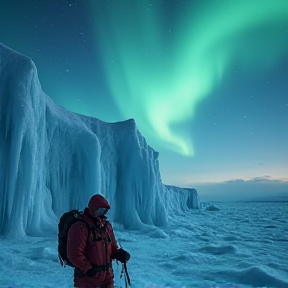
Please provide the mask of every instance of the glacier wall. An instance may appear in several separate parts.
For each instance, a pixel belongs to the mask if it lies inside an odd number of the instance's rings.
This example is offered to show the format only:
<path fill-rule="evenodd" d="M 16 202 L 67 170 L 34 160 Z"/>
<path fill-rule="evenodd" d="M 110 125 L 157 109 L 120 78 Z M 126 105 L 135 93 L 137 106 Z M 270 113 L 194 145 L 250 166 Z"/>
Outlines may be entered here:
<path fill-rule="evenodd" d="M 159 168 L 158 153 L 151 148 L 138 130 L 133 119 L 121 122 L 107 123 L 94 118 L 72 113 L 57 105 L 42 91 L 35 66 L 31 59 L 14 51 L 0 43 L 0 230 L 0 234 L 15 237 L 23 235 L 47 235 L 56 233 L 58 217 L 66 211 L 73 208 L 84 209 L 90 197 L 94 194 L 99 193 L 106 197 L 112 208 L 108 215 L 110 220 L 121 224 L 128 229 L 140 229 L 144 226 L 165 226 L 168 222 L 168 217 L 178 209 L 186 209 L 199 208 L 199 202 L 196 190 L 162 185 Z"/>
<path fill-rule="evenodd" d="M 193 188 L 182 188 L 170 185 L 164 185 L 167 191 L 166 193 L 167 195 L 168 206 L 175 211 L 179 211 L 179 208 L 183 211 L 191 209 L 199 209 L 199 208 L 201 204 L 199 199 L 197 190 Z M 177 197 L 174 196 L 177 195 Z"/>

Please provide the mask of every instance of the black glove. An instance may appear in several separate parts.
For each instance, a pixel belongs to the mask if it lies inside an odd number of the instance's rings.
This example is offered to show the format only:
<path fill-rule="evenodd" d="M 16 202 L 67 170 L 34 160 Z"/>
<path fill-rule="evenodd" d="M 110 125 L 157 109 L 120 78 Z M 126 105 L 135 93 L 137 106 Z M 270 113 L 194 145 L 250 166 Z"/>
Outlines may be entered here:
<path fill-rule="evenodd" d="M 97 272 L 97 267 L 93 266 L 95 267 L 91 266 L 93 267 L 91 268 L 88 270 L 87 270 L 86 274 L 88 277 L 92 277 L 95 276 L 98 271 Z"/>
<path fill-rule="evenodd" d="M 121 262 L 122 263 L 126 263 L 130 258 L 130 254 L 126 251 L 124 249 L 120 248 L 120 250 L 119 248 L 113 256 L 113 258 Z"/>

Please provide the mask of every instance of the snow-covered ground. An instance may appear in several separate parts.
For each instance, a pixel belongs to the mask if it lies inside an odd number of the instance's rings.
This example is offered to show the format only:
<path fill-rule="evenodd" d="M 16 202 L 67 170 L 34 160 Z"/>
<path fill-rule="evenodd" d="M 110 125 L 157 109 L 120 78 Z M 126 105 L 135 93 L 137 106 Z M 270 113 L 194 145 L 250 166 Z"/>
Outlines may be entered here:
<path fill-rule="evenodd" d="M 204 205 L 200 210 L 180 213 L 169 220 L 170 225 L 160 230 L 151 229 L 135 231 L 126 231 L 115 224 L 116 236 L 121 245 L 131 253 L 131 258 L 127 265 L 133 287 L 159 288 L 164 287 L 227 287 L 273 287 L 284 288 L 288 286 L 288 203 L 213 203 L 220 211 L 208 211 Z M 57 236 L 54 237 L 30 237 L 19 239 L 0 239 L 0 257 L 0 288 L 34 288 L 43 287 L 50 288 L 54 287 L 67 288 L 73 286 L 72 275 L 72 267 L 62 268 L 58 262 L 57 249 Z M 115 263 L 114 268 L 116 284 L 125 288 L 124 279 L 120 279 L 121 267 Z"/>

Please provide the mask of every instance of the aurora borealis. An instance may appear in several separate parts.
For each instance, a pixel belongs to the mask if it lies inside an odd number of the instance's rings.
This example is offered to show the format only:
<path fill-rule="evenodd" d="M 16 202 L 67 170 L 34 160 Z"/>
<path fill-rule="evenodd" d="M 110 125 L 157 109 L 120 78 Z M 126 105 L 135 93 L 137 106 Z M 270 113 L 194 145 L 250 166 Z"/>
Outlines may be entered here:
<path fill-rule="evenodd" d="M 160 167 L 164 183 L 182 186 L 208 183 L 238 183 L 241 187 L 242 179 L 253 190 L 255 185 L 275 184 L 273 189 L 288 192 L 288 80 L 288 2 L 284 0 L 203 0 L 115 1 L 45 0 L 40 2 L 36 0 L 21 1 L 5 0 L 0 3 L 0 42 L 32 58 L 37 67 L 42 88 L 55 102 L 69 110 L 110 122 L 134 118 L 140 131 L 151 146 L 160 152 Z"/>
<path fill-rule="evenodd" d="M 98 1 L 91 10 L 96 11 L 94 19 L 95 33 L 105 68 L 105 72 L 112 95 L 121 111 L 126 118 L 135 118 L 142 132 L 160 140 L 163 145 L 185 155 L 194 155 L 190 132 L 186 133 L 182 129 L 172 130 L 172 126 L 183 122 L 192 118 L 197 105 L 203 98 L 208 96 L 212 89 L 222 80 L 223 74 L 228 73 L 230 61 L 239 61 L 244 62 L 244 69 L 249 70 L 255 66 L 267 69 L 281 61 L 286 51 L 281 32 L 274 30 L 277 26 L 287 22 L 288 3 L 280 0 L 278 6 L 271 1 L 254 0 L 256 1 L 222 1 L 220 5 L 210 0 L 208 12 L 206 4 L 194 11 L 195 1 L 183 2 L 183 6 L 173 25 L 167 27 L 165 22 L 159 19 L 164 7 L 163 2 L 138 1 L 114 2 L 115 7 L 105 5 L 101 10 L 107 17 L 102 17 L 97 13 Z M 249 34 L 249 30 L 257 29 L 262 26 L 271 28 L 263 35 Z M 267 38 L 271 41 L 269 47 L 265 47 Z M 187 15 L 187 10 L 192 13 Z"/>

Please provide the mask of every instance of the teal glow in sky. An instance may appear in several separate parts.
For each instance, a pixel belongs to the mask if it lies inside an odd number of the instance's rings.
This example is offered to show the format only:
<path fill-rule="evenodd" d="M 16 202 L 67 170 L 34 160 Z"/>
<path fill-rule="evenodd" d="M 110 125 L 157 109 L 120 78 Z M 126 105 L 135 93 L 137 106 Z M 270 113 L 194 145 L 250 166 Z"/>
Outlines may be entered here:
<path fill-rule="evenodd" d="M 95 40 L 100 51 L 110 92 L 125 118 L 134 118 L 142 132 L 168 148 L 188 156 L 193 156 L 195 152 L 193 147 L 191 131 L 181 128 L 181 123 L 193 119 L 195 108 L 204 97 L 209 97 L 210 92 L 225 79 L 225 73 L 229 73 L 229 66 L 232 61 L 240 61 L 248 74 L 256 66 L 261 69 L 268 69 L 282 60 L 286 52 L 284 42 L 281 38 L 281 31 L 276 30 L 278 26 L 287 23 L 288 9 L 288 1 L 279 1 L 277 6 L 274 1 L 254 0 L 256 1 L 228 1 L 214 2 L 210 1 L 208 7 L 206 2 L 195 11 L 195 1 L 186 2 L 171 26 L 165 27 L 166 21 L 161 18 L 161 13 L 165 7 L 162 2 L 140 1 L 134 2 L 132 6 L 130 1 L 122 2 L 115 2 L 112 10 L 110 5 L 105 7 L 105 18 L 100 15 L 98 1 L 91 7 L 94 12 Z M 265 35 L 257 34 L 257 28 L 267 27 Z M 173 129 L 173 125 L 178 125 L 177 129 Z"/>
<path fill-rule="evenodd" d="M 121 121 L 134 118 L 138 127 L 150 146 L 160 153 L 159 162 L 163 183 L 181 186 L 191 186 L 208 195 L 218 195 L 223 191 L 223 198 L 228 197 L 227 191 L 233 190 L 240 198 L 241 191 L 254 195 L 264 193 L 288 193 L 288 0 L 129 0 L 125 1 L 65 0 L 29 1 L 3 0 L 0 6 L 0 41 L 15 50 L 32 58 L 36 65 L 43 90 L 58 104 L 71 111 L 90 116 L 109 122 Z"/>

